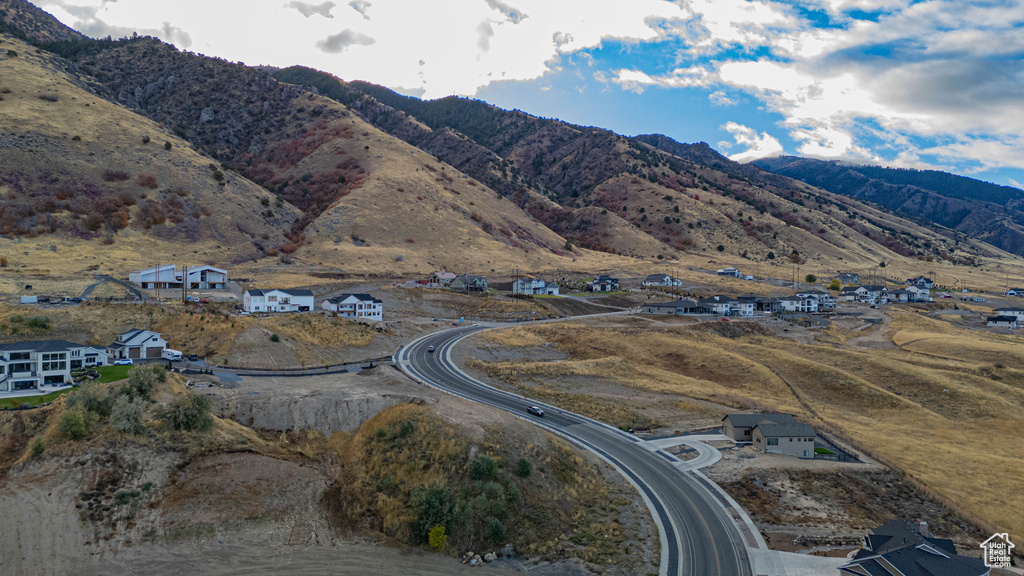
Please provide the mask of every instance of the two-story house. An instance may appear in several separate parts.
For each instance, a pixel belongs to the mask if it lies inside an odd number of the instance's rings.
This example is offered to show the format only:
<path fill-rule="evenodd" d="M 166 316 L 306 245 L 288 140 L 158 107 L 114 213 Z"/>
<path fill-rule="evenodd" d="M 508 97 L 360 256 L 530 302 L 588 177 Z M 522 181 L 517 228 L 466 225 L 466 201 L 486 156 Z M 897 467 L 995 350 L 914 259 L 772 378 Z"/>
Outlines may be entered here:
<path fill-rule="evenodd" d="M 537 295 L 541 295 L 545 294 L 546 282 L 540 279 L 532 278 L 519 278 L 514 281 L 512 285 L 512 294 Z"/>
<path fill-rule="evenodd" d="M 103 349 L 62 340 L 47 340 L 4 344 L 0 345 L 0 392 L 10 392 L 18 390 L 37 389 L 46 385 L 55 385 L 70 384 L 72 380 L 72 371 L 107 364 L 107 353 Z"/>
<path fill-rule="evenodd" d="M 604 275 L 598 275 L 590 284 L 591 292 L 610 292 L 619 289 L 619 279 Z"/>
<path fill-rule="evenodd" d="M 243 309 L 247 312 L 302 312 L 314 310 L 314 296 L 311 290 L 303 289 L 271 289 L 267 290 L 255 289 L 248 289 L 243 295 Z"/>
<path fill-rule="evenodd" d="M 321 307 L 326 310 L 336 313 L 341 317 L 352 318 L 363 318 L 381 322 L 383 313 L 383 302 L 367 294 L 342 294 L 323 301 Z"/>
<path fill-rule="evenodd" d="M 703 313 L 724 316 L 729 316 L 733 315 L 734 306 L 740 302 L 736 299 L 722 295 L 716 295 L 698 301 L 698 305 Z"/>
<path fill-rule="evenodd" d="M 488 288 L 488 282 L 483 276 L 473 275 L 464 275 L 457 276 L 449 283 L 449 287 L 453 290 L 464 292 L 487 292 Z"/>
<path fill-rule="evenodd" d="M 135 284 L 144 289 L 181 289 L 184 285 L 187 289 L 208 290 L 221 290 L 226 288 L 227 280 L 227 274 L 226 270 L 207 265 L 188 266 L 180 269 L 174 263 L 160 266 L 129 273 L 129 282 Z"/>

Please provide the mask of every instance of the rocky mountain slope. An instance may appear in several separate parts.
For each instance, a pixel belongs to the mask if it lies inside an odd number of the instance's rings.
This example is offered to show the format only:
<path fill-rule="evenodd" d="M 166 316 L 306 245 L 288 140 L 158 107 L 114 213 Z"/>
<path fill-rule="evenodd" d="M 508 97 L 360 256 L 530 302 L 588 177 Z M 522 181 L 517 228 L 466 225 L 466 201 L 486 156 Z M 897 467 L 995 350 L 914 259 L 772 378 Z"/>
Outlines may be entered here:
<path fill-rule="evenodd" d="M 921 222 L 934 222 L 1016 254 L 1024 254 L 1024 191 L 936 171 L 924 171 L 853 165 L 839 162 L 784 156 L 753 162 L 758 166 L 776 174 L 787 176 L 844 196 L 865 200 Z"/>
<path fill-rule="evenodd" d="M 346 104 L 369 123 L 433 154 L 509 197 L 548 227 L 588 248 L 636 256 L 678 257 L 681 252 L 715 250 L 752 259 L 770 259 L 768 255 L 810 254 L 811 259 L 836 261 L 843 257 L 866 261 L 899 257 L 941 259 L 967 263 L 990 250 L 940 226 L 912 222 L 858 201 L 812 188 L 792 179 L 728 160 L 704 144 L 681 144 L 659 134 L 625 138 L 603 130 L 532 117 L 519 111 L 505 111 L 478 101 L 454 98 L 425 102 L 362 82 L 345 82 L 311 69 L 295 67 L 274 72 L 277 79 L 303 85 Z M 661 244 L 623 240 L 622 229 L 631 227 Z M 603 218 L 599 222 L 589 217 L 595 207 Z"/>

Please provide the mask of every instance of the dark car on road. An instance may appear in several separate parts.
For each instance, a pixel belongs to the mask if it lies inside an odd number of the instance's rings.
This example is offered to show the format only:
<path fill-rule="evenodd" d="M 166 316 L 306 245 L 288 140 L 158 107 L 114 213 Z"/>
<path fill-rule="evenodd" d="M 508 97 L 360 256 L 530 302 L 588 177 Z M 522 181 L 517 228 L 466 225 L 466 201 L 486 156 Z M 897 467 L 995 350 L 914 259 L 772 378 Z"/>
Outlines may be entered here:
<path fill-rule="evenodd" d="M 197 361 L 199 360 L 199 356 L 196 354 L 189 354 L 186 358 L 190 361 Z"/>
<path fill-rule="evenodd" d="M 544 415 L 544 411 L 539 406 L 532 405 L 527 408 L 528 413 L 541 417 L 545 416 Z"/>

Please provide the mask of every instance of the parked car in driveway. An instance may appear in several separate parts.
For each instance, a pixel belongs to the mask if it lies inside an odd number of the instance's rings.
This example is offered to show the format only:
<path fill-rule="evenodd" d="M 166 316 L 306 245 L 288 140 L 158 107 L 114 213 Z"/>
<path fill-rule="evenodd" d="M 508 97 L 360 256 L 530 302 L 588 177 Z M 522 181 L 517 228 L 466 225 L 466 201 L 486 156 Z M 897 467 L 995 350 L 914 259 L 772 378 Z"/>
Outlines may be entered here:
<path fill-rule="evenodd" d="M 541 417 L 545 416 L 544 415 L 544 411 L 539 406 L 532 405 L 527 408 L 528 413 Z"/>
<path fill-rule="evenodd" d="M 114 365 L 133 365 L 133 360 L 129 358 L 124 358 L 126 359 L 119 359 L 115 360 Z"/>

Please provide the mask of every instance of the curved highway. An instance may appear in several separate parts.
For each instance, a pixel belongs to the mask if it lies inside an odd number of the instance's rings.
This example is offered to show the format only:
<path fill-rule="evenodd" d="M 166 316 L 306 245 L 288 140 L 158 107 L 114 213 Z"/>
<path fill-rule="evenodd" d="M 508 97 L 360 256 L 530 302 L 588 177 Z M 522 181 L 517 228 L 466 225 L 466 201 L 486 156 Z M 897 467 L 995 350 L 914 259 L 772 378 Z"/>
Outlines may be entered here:
<path fill-rule="evenodd" d="M 747 576 L 751 574 L 750 563 L 742 537 L 726 510 L 691 473 L 677 469 L 675 457 L 663 451 L 655 451 L 640 445 L 642 441 L 632 435 L 585 417 L 490 387 L 468 376 L 451 361 L 451 349 L 458 341 L 485 328 L 472 326 L 438 332 L 420 338 L 400 350 L 395 358 L 400 368 L 416 380 L 461 397 L 510 412 L 549 430 L 597 454 L 617 468 L 638 490 L 648 506 L 659 528 L 661 540 L 661 576 Z M 543 418 L 525 412 L 528 405 L 539 405 L 546 411 Z"/>

